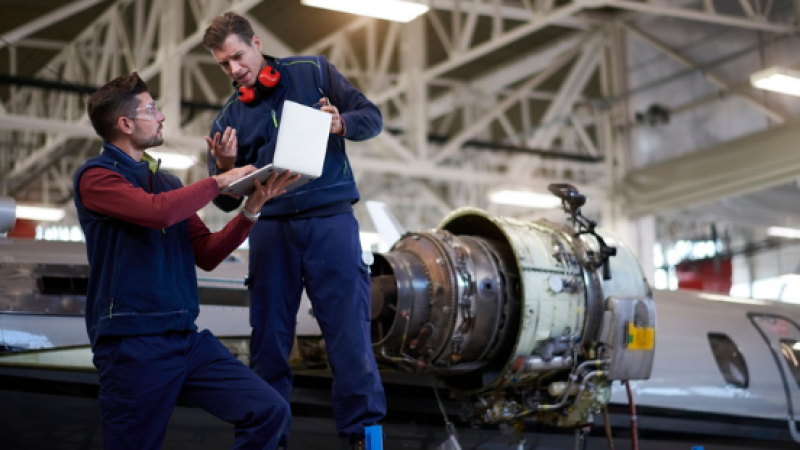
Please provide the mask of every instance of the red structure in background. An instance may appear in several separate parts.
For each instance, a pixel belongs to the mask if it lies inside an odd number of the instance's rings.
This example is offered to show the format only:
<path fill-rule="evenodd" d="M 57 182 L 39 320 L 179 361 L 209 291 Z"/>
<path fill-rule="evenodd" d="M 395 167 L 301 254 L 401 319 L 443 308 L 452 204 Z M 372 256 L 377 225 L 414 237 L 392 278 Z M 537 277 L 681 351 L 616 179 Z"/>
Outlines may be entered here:
<path fill-rule="evenodd" d="M 732 284 L 732 261 L 730 256 L 718 256 L 714 258 L 695 260 L 687 260 L 680 263 L 675 267 L 678 284 L 679 289 L 701 290 L 707 292 L 713 292 L 728 295 Z"/>
<path fill-rule="evenodd" d="M 27 238 L 34 239 L 36 236 L 36 227 L 38 222 L 25 219 L 16 219 L 14 226 L 7 236 L 10 237 L 23 238 Z"/>

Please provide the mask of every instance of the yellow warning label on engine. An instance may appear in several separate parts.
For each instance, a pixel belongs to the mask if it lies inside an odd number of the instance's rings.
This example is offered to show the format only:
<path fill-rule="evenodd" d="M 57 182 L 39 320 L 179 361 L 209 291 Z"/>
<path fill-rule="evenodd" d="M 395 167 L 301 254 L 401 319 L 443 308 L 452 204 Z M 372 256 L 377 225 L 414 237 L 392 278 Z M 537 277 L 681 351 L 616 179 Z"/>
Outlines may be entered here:
<path fill-rule="evenodd" d="M 628 324 L 627 348 L 630 350 L 652 350 L 654 346 L 655 331 L 654 327 L 637 327 L 632 323 Z"/>

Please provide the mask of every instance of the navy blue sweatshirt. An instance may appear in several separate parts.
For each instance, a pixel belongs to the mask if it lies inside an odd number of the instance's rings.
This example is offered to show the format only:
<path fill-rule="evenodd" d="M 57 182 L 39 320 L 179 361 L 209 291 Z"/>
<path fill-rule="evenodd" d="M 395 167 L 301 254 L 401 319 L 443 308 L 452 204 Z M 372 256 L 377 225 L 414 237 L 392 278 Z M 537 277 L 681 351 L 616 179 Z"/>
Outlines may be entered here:
<path fill-rule="evenodd" d="M 212 138 L 218 131 L 221 135 L 228 126 L 237 130 L 238 150 L 235 165 L 238 167 L 251 164 L 259 168 L 272 163 L 284 100 L 291 100 L 310 107 L 325 95 L 337 107 L 346 125 L 345 137 L 330 134 L 322 176 L 299 188 L 268 201 L 261 210 L 262 218 L 288 217 L 293 218 L 328 215 L 352 210 L 352 205 L 360 198 L 345 150 L 344 138 L 359 141 L 373 138 L 381 132 L 383 124 L 380 110 L 359 91 L 348 82 L 324 56 L 297 56 L 288 58 L 276 59 L 273 65 L 280 73 L 280 80 L 268 97 L 252 104 L 246 104 L 238 100 L 237 92 L 233 93 L 214 121 L 210 134 Z M 222 195 L 213 202 L 223 210 L 230 211 L 238 207 L 242 200 Z M 208 152 L 208 170 L 211 175 L 217 174 L 216 159 Z"/>

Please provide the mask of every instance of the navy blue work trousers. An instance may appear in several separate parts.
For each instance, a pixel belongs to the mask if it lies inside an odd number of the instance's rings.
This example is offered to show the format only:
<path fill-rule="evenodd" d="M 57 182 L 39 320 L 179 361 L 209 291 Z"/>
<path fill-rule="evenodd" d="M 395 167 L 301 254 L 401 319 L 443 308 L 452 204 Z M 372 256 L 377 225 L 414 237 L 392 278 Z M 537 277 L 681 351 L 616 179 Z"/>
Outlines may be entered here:
<path fill-rule="evenodd" d="M 366 426 L 374 425 L 385 416 L 386 408 L 385 395 L 371 345 L 370 330 L 370 282 L 367 268 L 362 259 L 357 220 L 351 212 L 331 216 L 284 220 L 259 220 L 250 233 L 249 283 L 252 333 L 250 363 L 254 371 L 276 389 L 287 400 L 294 380 L 288 359 L 294 342 L 298 311 L 304 286 L 323 335 L 328 361 L 333 374 L 332 403 L 336 427 L 341 437 L 362 437 Z"/>
<path fill-rule="evenodd" d="M 104 338 L 96 346 L 93 360 L 100 377 L 99 404 L 102 412 L 103 440 L 104 449 L 142 450 L 159 449 L 163 443 L 169 419 L 178 399 L 204 409 L 215 416 L 234 425 L 235 440 L 232 449 L 275 450 L 280 437 L 290 425 L 291 415 L 287 401 L 272 388 L 237 359 L 208 330 L 200 332 L 176 332 L 147 336 Z"/>

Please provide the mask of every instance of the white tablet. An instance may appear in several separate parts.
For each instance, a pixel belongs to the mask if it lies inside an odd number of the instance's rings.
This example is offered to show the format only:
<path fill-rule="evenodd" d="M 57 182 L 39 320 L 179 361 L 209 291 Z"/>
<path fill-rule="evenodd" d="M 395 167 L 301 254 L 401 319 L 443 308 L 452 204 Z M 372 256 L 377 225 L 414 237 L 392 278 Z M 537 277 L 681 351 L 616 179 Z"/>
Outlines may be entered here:
<path fill-rule="evenodd" d="M 238 180 L 227 187 L 221 192 L 248 195 L 254 191 L 253 179 L 257 178 L 263 183 L 274 171 L 281 175 L 287 170 L 292 170 L 293 174 L 300 174 L 300 179 L 287 187 L 287 192 L 297 188 L 321 176 L 323 170 L 331 123 L 333 115 L 286 99 L 283 105 L 274 156 L 274 163 L 266 166 Z"/>
<path fill-rule="evenodd" d="M 235 194 L 248 196 L 256 189 L 252 180 L 257 179 L 263 184 L 273 173 L 278 173 L 278 177 L 289 169 L 278 168 L 270 164 L 239 179 L 229 185 L 220 192 L 225 193 Z M 297 188 L 311 181 L 317 177 L 300 174 L 300 179 L 284 188 L 287 192 Z"/>

